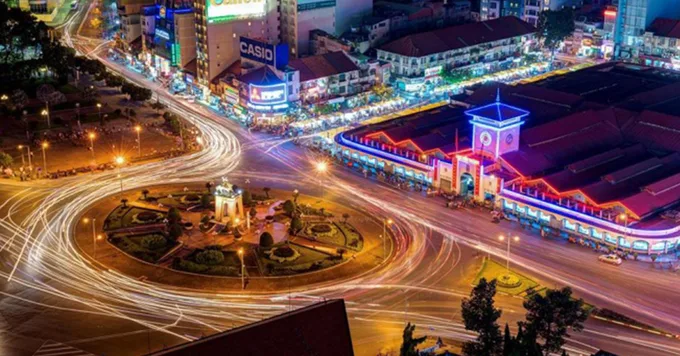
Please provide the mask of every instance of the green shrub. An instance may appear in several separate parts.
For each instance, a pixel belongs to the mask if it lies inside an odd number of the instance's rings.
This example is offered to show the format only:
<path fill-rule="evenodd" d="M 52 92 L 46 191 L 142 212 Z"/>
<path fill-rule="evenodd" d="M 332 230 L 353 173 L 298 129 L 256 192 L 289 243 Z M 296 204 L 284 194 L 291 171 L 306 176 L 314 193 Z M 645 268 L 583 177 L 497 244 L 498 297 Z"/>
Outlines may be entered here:
<path fill-rule="evenodd" d="M 265 248 L 269 248 L 273 245 L 274 241 L 273 240 L 273 236 L 268 232 L 264 232 L 260 235 L 259 246 Z"/>
<path fill-rule="evenodd" d="M 201 219 L 201 223 L 204 223 L 202 224 L 207 225 L 210 221 L 210 217 L 208 215 L 204 215 Z"/>
<path fill-rule="evenodd" d="M 208 194 L 204 194 L 201 198 L 201 206 L 204 208 L 209 208 L 211 204 L 211 196 Z"/>
<path fill-rule="evenodd" d="M 166 246 L 167 245 L 167 241 L 165 237 L 161 235 L 154 235 L 156 234 L 152 235 L 144 236 L 141 241 L 141 246 L 145 248 L 150 250 L 154 250 L 162 248 Z"/>
<path fill-rule="evenodd" d="M 176 223 L 180 221 L 181 221 L 181 215 L 179 209 L 175 208 L 177 207 L 173 207 L 169 209 L 167 217 L 171 224 L 172 223 Z"/>
<path fill-rule="evenodd" d="M 147 222 L 154 221 L 158 219 L 158 213 L 150 211 L 143 211 L 139 213 L 138 213 L 136 218 L 140 221 Z"/>
<path fill-rule="evenodd" d="M 303 224 L 301 219 L 297 217 L 296 217 L 291 220 L 290 231 L 290 233 L 294 235 L 295 234 L 303 228 Z"/>
<path fill-rule="evenodd" d="M 280 257 L 285 257 L 283 258 L 291 257 L 295 254 L 294 250 L 289 246 L 288 245 L 284 245 L 279 247 L 273 252 L 275 256 Z"/>
<path fill-rule="evenodd" d="M 296 209 L 296 206 L 294 202 L 290 200 L 286 200 L 283 205 L 283 210 L 288 216 L 292 217 L 293 214 Z"/>
<path fill-rule="evenodd" d="M 327 233 L 331 231 L 332 231 L 332 229 L 330 225 L 326 224 L 319 224 L 311 227 L 311 231 L 315 233 Z"/>
<path fill-rule="evenodd" d="M 185 201 L 190 202 L 197 202 L 202 199 L 201 198 L 196 194 L 189 194 L 184 197 L 184 199 Z"/>
<path fill-rule="evenodd" d="M 222 252 L 217 250 L 205 250 L 196 254 L 195 260 L 198 263 L 210 266 L 214 265 L 218 265 L 224 261 L 224 256 Z"/>
<path fill-rule="evenodd" d="M 183 234 L 182 227 L 178 223 L 174 223 L 169 226 L 168 231 L 169 238 L 173 241 L 175 241 Z"/>
<path fill-rule="evenodd" d="M 242 199 L 244 206 L 249 206 L 253 203 L 252 194 L 248 190 L 244 190 L 242 194 Z"/>
<path fill-rule="evenodd" d="M 257 209 L 255 207 L 251 207 L 250 211 L 249 212 L 250 217 L 253 218 L 257 215 Z"/>

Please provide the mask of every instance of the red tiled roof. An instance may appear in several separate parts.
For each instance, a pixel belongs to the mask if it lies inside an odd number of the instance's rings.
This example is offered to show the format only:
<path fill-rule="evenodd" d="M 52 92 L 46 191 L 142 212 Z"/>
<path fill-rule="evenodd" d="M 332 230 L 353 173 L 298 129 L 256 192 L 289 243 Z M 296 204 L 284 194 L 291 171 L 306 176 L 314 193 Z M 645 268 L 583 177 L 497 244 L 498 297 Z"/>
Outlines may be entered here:
<path fill-rule="evenodd" d="M 338 299 L 318 303 L 257 322 L 233 329 L 191 342 L 183 344 L 151 354 L 155 356 L 167 355 L 176 356 L 217 355 L 244 356 L 275 354 L 281 356 L 316 355 L 341 356 L 353 356 L 353 349 L 347 316 L 343 299 Z"/>
<path fill-rule="evenodd" d="M 662 18 L 656 18 L 650 26 L 648 30 L 652 32 L 657 36 L 663 37 L 667 37 L 680 39 L 680 20 L 676 19 Z"/>
<path fill-rule="evenodd" d="M 449 27 L 437 30 L 413 34 L 396 40 L 384 45 L 379 49 L 389 52 L 412 57 L 420 57 L 452 50 L 524 35 L 535 33 L 536 29 L 531 25 L 513 16 L 508 16 L 492 20 Z"/>
<path fill-rule="evenodd" d="M 676 116 L 667 115 L 650 111 L 644 111 L 634 119 L 630 125 L 626 127 L 624 132 L 627 138 L 633 141 L 642 143 L 650 148 L 680 152 L 680 119 Z"/>
<path fill-rule="evenodd" d="M 646 187 L 640 192 L 621 201 L 621 203 L 641 217 L 643 217 L 676 203 L 680 200 L 680 173 L 661 180 Z"/>
<path fill-rule="evenodd" d="M 359 70 L 358 66 L 342 51 L 338 51 L 320 55 L 301 58 L 294 60 L 289 63 L 289 66 L 299 71 L 300 73 L 300 82 L 302 82 L 327 77 L 338 74 Z"/>

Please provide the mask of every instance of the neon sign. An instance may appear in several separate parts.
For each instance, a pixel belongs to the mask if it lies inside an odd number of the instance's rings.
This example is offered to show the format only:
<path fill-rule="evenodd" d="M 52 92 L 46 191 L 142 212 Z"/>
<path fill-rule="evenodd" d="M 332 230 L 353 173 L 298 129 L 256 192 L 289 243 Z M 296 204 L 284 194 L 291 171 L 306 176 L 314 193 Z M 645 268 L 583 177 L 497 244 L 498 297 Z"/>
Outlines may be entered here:
<path fill-rule="evenodd" d="M 206 16 L 209 23 L 218 23 L 241 19 L 255 18 L 264 16 L 266 9 L 266 0 L 208 0 L 207 5 Z"/>
<path fill-rule="evenodd" d="M 252 84 L 249 85 L 249 102 L 254 104 L 267 105 L 273 105 L 287 103 L 287 87 L 285 83 L 280 83 L 272 85 L 263 86 Z"/>

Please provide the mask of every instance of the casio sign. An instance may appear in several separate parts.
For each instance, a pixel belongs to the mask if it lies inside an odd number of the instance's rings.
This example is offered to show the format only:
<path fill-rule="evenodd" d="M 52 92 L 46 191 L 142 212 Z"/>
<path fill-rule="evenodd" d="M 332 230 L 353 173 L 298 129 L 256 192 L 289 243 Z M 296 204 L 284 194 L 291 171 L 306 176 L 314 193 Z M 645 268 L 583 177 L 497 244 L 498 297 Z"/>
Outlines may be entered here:
<path fill-rule="evenodd" d="M 246 43 L 241 41 L 240 46 L 240 51 L 242 55 L 251 56 L 266 62 L 273 62 L 274 54 L 273 50 L 264 47 Z"/>

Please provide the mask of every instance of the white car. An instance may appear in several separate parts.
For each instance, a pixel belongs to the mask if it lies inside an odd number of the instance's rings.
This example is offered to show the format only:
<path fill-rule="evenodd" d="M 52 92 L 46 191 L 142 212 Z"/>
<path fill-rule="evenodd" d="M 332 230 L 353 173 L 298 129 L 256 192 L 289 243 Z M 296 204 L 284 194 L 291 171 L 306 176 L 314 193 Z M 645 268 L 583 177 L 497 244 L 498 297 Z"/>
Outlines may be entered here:
<path fill-rule="evenodd" d="M 622 263 L 622 259 L 616 255 L 614 254 L 610 254 L 606 255 L 602 255 L 598 257 L 599 261 L 615 265 L 619 265 Z"/>

